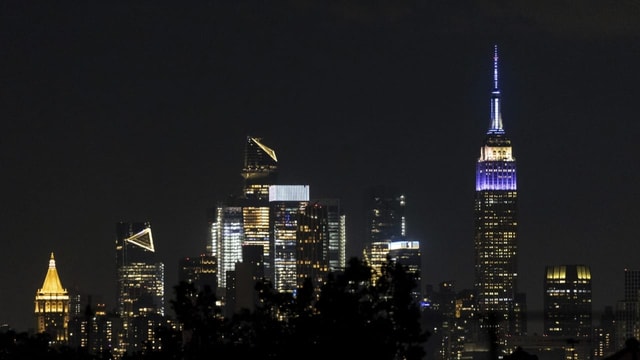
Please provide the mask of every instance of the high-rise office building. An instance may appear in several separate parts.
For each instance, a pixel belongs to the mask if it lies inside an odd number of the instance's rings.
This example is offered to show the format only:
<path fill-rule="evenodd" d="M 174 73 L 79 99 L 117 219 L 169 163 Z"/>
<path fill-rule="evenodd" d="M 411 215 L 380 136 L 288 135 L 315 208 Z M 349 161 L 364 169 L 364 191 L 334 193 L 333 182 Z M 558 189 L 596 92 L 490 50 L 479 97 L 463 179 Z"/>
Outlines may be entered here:
<path fill-rule="evenodd" d="M 586 340 L 590 338 L 592 329 L 592 293 L 591 272 L 589 267 L 585 265 L 558 265 L 556 266 L 547 266 L 545 270 L 544 285 L 544 335 L 552 337 L 572 338 L 576 340 Z"/>
<path fill-rule="evenodd" d="M 272 245 L 272 254 L 274 275 L 273 280 L 274 287 L 277 291 L 284 292 L 294 292 L 297 287 L 296 248 L 298 236 L 298 230 L 299 216 L 309 204 L 309 186 L 305 185 L 272 185 L 269 190 L 270 212 L 270 237 Z"/>
<path fill-rule="evenodd" d="M 262 246 L 256 245 L 242 245 L 242 262 L 237 262 L 234 271 L 227 272 L 227 285 L 225 289 L 225 305 L 224 316 L 230 316 L 244 309 L 253 311 L 260 302 L 258 294 L 255 289 L 257 283 L 261 281 L 264 277 L 264 263 L 263 250 Z"/>
<path fill-rule="evenodd" d="M 153 329 L 164 321 L 164 264 L 157 259 L 150 224 L 146 222 L 118 222 L 116 226 L 117 301 L 117 311 L 122 319 L 123 332 L 120 352 L 134 352 L 140 350 L 143 346 L 155 348 L 157 340 L 154 335 Z"/>
<path fill-rule="evenodd" d="M 53 253 L 51 253 L 48 269 L 43 284 L 41 288 L 37 290 L 35 298 L 35 313 L 38 333 L 45 333 L 49 334 L 51 342 L 55 344 L 67 344 L 69 337 L 68 328 L 70 305 L 70 297 L 68 291 L 63 287 L 57 271 L 56 264 Z"/>
<path fill-rule="evenodd" d="M 387 262 L 391 241 L 403 241 L 406 237 L 406 219 L 405 214 L 406 200 L 404 194 L 398 192 L 394 189 L 386 186 L 378 186 L 369 189 L 365 199 L 367 214 L 366 223 L 366 228 L 368 241 L 363 248 L 363 259 L 372 267 L 373 273 L 372 280 L 376 282 L 381 273 L 382 266 Z"/>
<path fill-rule="evenodd" d="M 614 347 L 615 339 L 615 329 L 616 325 L 615 314 L 612 306 L 605 306 L 604 310 L 600 317 L 599 325 L 594 327 L 592 341 L 593 345 L 592 350 L 592 358 L 595 360 L 602 359 L 611 355 L 620 348 Z"/>
<path fill-rule="evenodd" d="M 247 136 L 245 144 L 244 165 L 241 174 L 244 180 L 243 192 L 243 196 L 248 199 L 268 200 L 269 194 L 269 185 L 275 185 L 278 177 L 277 157 L 275 151 L 263 144 L 261 138 Z"/>
<path fill-rule="evenodd" d="M 273 279 L 269 222 L 269 187 L 276 184 L 278 176 L 277 157 L 275 151 L 263 143 L 261 138 L 247 136 L 244 151 L 244 163 L 241 173 L 243 180 L 242 192 L 240 196 L 234 196 L 218 203 L 209 216 L 210 238 L 206 248 L 207 255 L 216 256 L 218 263 L 218 280 L 220 289 L 226 287 L 226 271 L 233 271 L 236 262 L 242 262 L 242 245 L 259 246 L 263 249 L 263 263 L 266 278 Z"/>
<path fill-rule="evenodd" d="M 615 348 L 620 349 L 624 347 L 627 340 L 631 338 L 640 338 L 640 270 L 628 269 L 624 269 L 624 298 L 616 303 L 615 320 L 616 327 L 615 336 Z"/>
<path fill-rule="evenodd" d="M 263 249 L 262 264 L 266 278 L 273 279 L 273 271 L 269 225 L 269 186 L 277 184 L 278 176 L 277 156 L 275 150 L 265 145 L 260 138 L 248 136 L 245 143 L 244 166 L 241 173 L 244 180 L 243 195 L 239 204 L 242 208 L 243 226 L 244 237 L 242 242 L 242 246 L 258 246 Z"/>
<path fill-rule="evenodd" d="M 367 195 L 367 227 L 369 243 L 384 241 L 401 240 L 406 236 L 406 221 L 405 212 L 406 202 L 405 195 L 394 191 L 395 190 L 384 186 L 380 186 L 370 189 Z"/>
<path fill-rule="evenodd" d="M 485 325 L 498 325 L 499 336 L 511 334 L 514 328 L 514 304 L 517 288 L 517 271 L 518 197 L 516 175 L 516 161 L 513 154 L 511 142 L 505 133 L 501 111 L 501 94 L 498 84 L 498 58 L 497 47 L 495 47 L 493 57 L 493 89 L 491 93 L 491 121 L 476 166 L 476 181 L 474 210 L 475 222 L 474 248 L 475 252 L 475 285 L 480 315 L 488 320 Z"/>
<path fill-rule="evenodd" d="M 316 202 L 310 203 L 299 213 L 296 240 L 296 266 L 297 288 L 301 288 L 307 279 L 311 280 L 315 294 L 319 295 L 320 289 L 325 282 L 329 269 L 328 248 L 329 244 L 328 219 L 328 208 L 324 205 Z"/>
<path fill-rule="evenodd" d="M 70 332 L 70 345 L 74 348 L 82 348 L 88 353 L 93 355 L 100 356 L 105 353 L 112 352 L 119 347 L 118 337 L 122 332 L 122 319 L 113 314 L 106 311 L 106 305 L 102 303 L 93 304 L 90 298 L 82 313 L 72 318 L 69 324 Z"/>
<path fill-rule="evenodd" d="M 217 259 L 213 256 L 205 254 L 198 255 L 200 256 L 182 258 L 179 263 L 179 267 L 178 280 L 181 281 L 193 284 L 198 289 L 203 290 L 208 286 L 212 291 L 216 291 L 218 282 L 217 275 Z"/>
<path fill-rule="evenodd" d="M 314 201 L 324 206 L 327 210 L 327 218 L 328 244 L 326 257 L 329 262 L 329 272 L 343 271 L 346 266 L 346 245 L 347 241 L 346 232 L 346 215 L 345 215 L 341 205 L 340 199 L 332 198 L 334 199 L 316 199 Z"/>
<path fill-rule="evenodd" d="M 417 304 L 422 298 L 422 256 L 419 241 L 397 240 L 389 242 L 389 251 L 388 255 L 390 259 L 402 265 L 413 278 L 416 283 L 416 288 L 413 289 L 412 294 L 414 300 Z"/>
<path fill-rule="evenodd" d="M 593 350 L 592 345 L 592 313 L 591 270 L 587 265 L 558 265 L 556 266 L 547 266 L 545 270 L 544 283 L 544 322 L 543 334 L 546 339 L 557 342 L 556 347 L 565 354 L 565 359 L 578 360 L 591 359 Z"/>
<path fill-rule="evenodd" d="M 372 269 L 372 282 L 375 283 L 381 275 L 383 266 L 387 263 L 389 254 L 389 249 L 390 243 L 389 239 L 384 241 L 378 241 L 367 244 L 363 249 L 363 253 L 362 256 L 364 260 Z"/>
<path fill-rule="evenodd" d="M 207 250 L 207 254 L 217 259 L 217 269 L 218 287 L 222 289 L 226 288 L 226 272 L 234 270 L 236 262 L 242 262 L 242 246 L 244 238 L 243 208 L 240 206 L 233 206 L 223 203 L 219 203 L 215 210 L 214 219 L 210 221 L 210 241 Z"/>

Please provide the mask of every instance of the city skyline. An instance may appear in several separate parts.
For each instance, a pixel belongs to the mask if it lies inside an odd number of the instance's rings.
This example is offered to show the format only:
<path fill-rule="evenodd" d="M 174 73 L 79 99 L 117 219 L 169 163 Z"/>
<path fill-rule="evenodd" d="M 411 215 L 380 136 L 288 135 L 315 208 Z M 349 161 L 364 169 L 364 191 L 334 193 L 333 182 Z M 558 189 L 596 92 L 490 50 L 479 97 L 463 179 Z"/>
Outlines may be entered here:
<path fill-rule="evenodd" d="M 260 137 L 278 153 L 281 184 L 309 184 L 312 198 L 339 198 L 347 215 L 348 255 L 361 255 L 365 189 L 377 185 L 391 185 L 407 195 L 407 237 L 420 241 L 425 264 L 423 280 L 432 284 L 453 280 L 457 289 L 472 288 L 474 164 L 489 121 L 492 46 L 498 43 L 501 59 L 501 88 L 505 98 L 503 111 L 518 163 L 519 217 L 519 290 L 526 292 L 530 310 L 542 310 L 544 265 L 579 263 L 591 266 L 595 313 L 623 298 L 624 268 L 640 268 L 636 230 L 639 170 L 636 164 L 640 84 L 637 9 L 629 3 L 605 10 L 592 3 L 584 4 L 582 18 L 562 11 L 554 17 L 546 15 L 551 5 L 540 4 L 526 10 L 514 4 L 498 10 L 487 2 L 467 3 L 476 12 L 445 5 L 399 3 L 387 8 L 321 8 L 312 0 L 307 7 L 290 5 L 199 4 L 187 9 L 163 2 L 151 4 L 86 4 L 82 6 L 8 4 L 1 18 L 0 117 L 5 125 L 0 144 L 3 177 L 0 319 L 21 330 L 34 326 L 33 297 L 45 274 L 42 265 L 54 251 L 61 281 L 69 291 L 79 290 L 115 306 L 114 224 L 120 221 L 150 221 L 159 258 L 165 263 L 168 296 L 177 279 L 179 258 L 203 253 L 207 241 L 206 210 L 242 188 L 243 140 L 249 135 Z"/>

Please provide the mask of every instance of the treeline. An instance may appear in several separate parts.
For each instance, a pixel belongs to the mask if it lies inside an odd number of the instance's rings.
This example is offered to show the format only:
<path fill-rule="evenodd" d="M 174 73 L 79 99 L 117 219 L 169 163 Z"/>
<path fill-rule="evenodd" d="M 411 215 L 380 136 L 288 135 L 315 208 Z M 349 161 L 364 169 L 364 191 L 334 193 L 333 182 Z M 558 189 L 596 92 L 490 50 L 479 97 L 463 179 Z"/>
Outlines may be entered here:
<path fill-rule="evenodd" d="M 221 308 L 216 305 L 217 297 L 210 288 L 198 289 L 184 281 L 174 287 L 175 298 L 171 300 L 171 306 L 183 328 L 179 331 L 168 328 L 157 328 L 156 337 L 160 344 L 159 350 L 149 348 L 134 354 L 128 354 L 122 359 L 227 359 L 252 358 L 284 360 L 306 358 L 320 359 L 339 358 L 358 358 L 382 360 L 417 360 L 425 357 L 424 345 L 430 334 L 422 328 L 419 304 L 412 298 L 412 291 L 419 285 L 401 264 L 390 261 L 385 264 L 374 285 L 371 281 L 372 268 L 358 258 L 352 258 L 344 272 L 329 274 L 318 296 L 314 295 L 312 284 L 308 281 L 295 295 L 275 291 L 269 281 L 255 284 L 260 300 L 254 311 L 245 310 L 228 317 L 223 317 Z M 67 349 L 67 353 L 57 351 L 38 358 L 75 359 L 104 359 L 106 354 L 92 355 Z M 0 359 L 20 359 L 23 357 L 11 357 L 3 347 L 0 351 Z"/>

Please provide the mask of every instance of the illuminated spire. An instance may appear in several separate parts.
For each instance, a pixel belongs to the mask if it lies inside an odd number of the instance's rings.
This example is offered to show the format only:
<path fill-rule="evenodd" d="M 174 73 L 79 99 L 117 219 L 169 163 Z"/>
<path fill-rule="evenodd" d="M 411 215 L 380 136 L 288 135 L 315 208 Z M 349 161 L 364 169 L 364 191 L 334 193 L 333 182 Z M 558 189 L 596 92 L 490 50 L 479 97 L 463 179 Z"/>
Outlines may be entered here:
<path fill-rule="evenodd" d="M 43 283 L 42 288 L 38 290 L 38 294 L 44 295 L 59 294 L 66 294 L 67 290 L 63 288 L 57 271 L 53 251 L 50 258 L 48 270 Z"/>
<path fill-rule="evenodd" d="M 504 132 L 501 113 L 500 106 L 500 92 L 498 82 L 498 52 L 497 45 L 494 45 L 494 54 L 493 58 L 494 62 L 493 71 L 493 89 L 491 95 L 491 125 L 488 131 L 488 134 L 503 134 Z"/>

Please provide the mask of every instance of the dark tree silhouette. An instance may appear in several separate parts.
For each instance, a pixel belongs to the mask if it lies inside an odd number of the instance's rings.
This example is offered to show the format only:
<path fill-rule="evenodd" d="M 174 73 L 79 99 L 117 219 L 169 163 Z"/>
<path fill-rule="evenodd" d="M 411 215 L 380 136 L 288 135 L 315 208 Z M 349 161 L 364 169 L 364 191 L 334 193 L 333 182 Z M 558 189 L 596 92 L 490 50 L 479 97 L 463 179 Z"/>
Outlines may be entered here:
<path fill-rule="evenodd" d="M 372 269 L 365 263 L 353 257 L 344 273 L 330 275 L 326 284 L 322 289 L 317 307 L 319 313 L 320 325 L 316 327 L 322 332 L 319 336 L 318 351 L 325 352 L 327 356 L 335 355 L 335 348 L 347 349 L 347 356 L 369 357 L 379 359 L 420 359 L 424 357 L 423 343 L 427 341 L 429 334 L 421 329 L 419 305 L 412 301 L 411 291 L 417 286 L 412 276 L 399 264 L 388 261 L 375 284 L 371 283 Z"/>
<path fill-rule="evenodd" d="M 216 304 L 217 298 L 214 292 L 208 286 L 199 292 L 192 283 L 180 282 L 174 289 L 176 298 L 170 302 L 178 321 L 183 325 L 183 330 L 181 346 L 174 344 L 168 346 L 175 349 L 181 349 L 185 359 L 198 359 L 200 355 L 218 351 L 222 352 L 225 338 L 223 329 L 225 321 L 221 315 L 221 310 Z"/>

